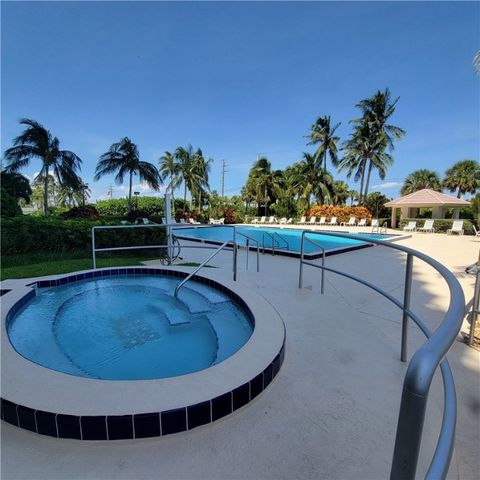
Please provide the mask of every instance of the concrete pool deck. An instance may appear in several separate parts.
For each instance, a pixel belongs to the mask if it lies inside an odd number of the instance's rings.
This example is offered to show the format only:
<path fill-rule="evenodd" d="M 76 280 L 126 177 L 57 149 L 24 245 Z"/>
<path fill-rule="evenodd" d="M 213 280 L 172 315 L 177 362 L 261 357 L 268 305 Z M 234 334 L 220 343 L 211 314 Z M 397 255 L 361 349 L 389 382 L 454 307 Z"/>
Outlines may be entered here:
<path fill-rule="evenodd" d="M 273 306 L 285 322 L 287 333 L 285 362 L 277 377 L 262 395 L 232 415 L 194 431 L 157 439 L 109 442 L 82 442 L 44 437 L 2 423 L 2 479 L 59 478 L 125 479 L 138 478 L 272 478 L 381 479 L 389 476 L 401 389 L 406 366 L 399 359 L 401 313 L 388 302 L 359 284 L 327 272 L 325 296 L 319 294 L 319 270 L 306 267 L 304 289 L 298 290 L 298 259 L 268 255 L 262 256 L 260 273 L 255 272 L 252 252 L 249 271 L 245 272 L 245 251 L 239 254 L 238 284 L 253 290 Z M 479 352 L 457 341 L 448 355 L 457 387 L 458 411 L 456 447 L 448 478 L 475 479 L 480 470 L 478 446 L 480 442 Z M 372 281 L 399 297 L 403 293 L 404 256 L 383 247 L 374 247 L 327 258 L 327 265 L 344 270 Z M 463 273 L 466 266 L 477 261 L 480 244 L 469 237 L 414 233 L 411 238 L 402 240 L 399 244 L 418 249 L 445 264 L 460 280 L 468 302 L 473 292 L 474 277 Z M 445 284 L 431 268 L 415 259 L 412 309 L 433 328 L 441 321 L 448 299 Z M 424 475 L 435 446 L 441 419 L 443 396 L 441 383 L 437 377 L 432 386 L 418 471 L 419 478 Z M 231 253 L 224 252 L 210 263 L 223 268 L 202 270 L 202 274 L 216 280 L 231 279 Z M 412 326 L 409 344 L 409 356 L 424 340 L 417 329 Z M 204 251 L 183 249 L 184 260 L 201 261 L 209 255 Z"/>

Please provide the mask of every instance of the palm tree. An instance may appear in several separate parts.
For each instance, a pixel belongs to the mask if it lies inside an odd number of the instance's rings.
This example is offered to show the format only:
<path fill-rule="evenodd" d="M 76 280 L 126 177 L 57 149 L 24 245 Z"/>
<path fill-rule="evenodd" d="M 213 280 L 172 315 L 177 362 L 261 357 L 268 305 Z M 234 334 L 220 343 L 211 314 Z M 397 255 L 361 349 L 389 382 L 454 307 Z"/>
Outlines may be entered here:
<path fill-rule="evenodd" d="M 350 190 L 348 184 L 342 181 L 334 181 L 333 186 L 333 191 L 332 202 L 334 206 L 345 205 L 350 195 Z"/>
<path fill-rule="evenodd" d="M 82 205 L 84 204 L 86 199 L 90 198 L 91 194 L 91 189 L 87 185 L 83 185 L 79 188 L 74 188 L 67 186 L 59 186 L 56 197 L 57 204 L 62 207 L 72 207 Z"/>
<path fill-rule="evenodd" d="M 128 138 L 125 137 L 119 142 L 112 144 L 108 151 L 102 154 L 97 165 L 94 178 L 95 182 L 103 176 L 109 174 L 116 173 L 115 181 L 117 185 L 123 184 L 124 177 L 128 174 L 129 178 L 128 212 L 131 212 L 132 202 L 132 187 L 133 175 L 138 175 L 140 181 L 148 184 L 153 190 L 158 190 L 162 182 L 157 169 L 153 164 L 140 160 L 137 146 Z"/>
<path fill-rule="evenodd" d="M 61 185 L 68 185 L 74 187 L 80 186 L 81 181 L 76 173 L 80 169 L 81 159 L 74 153 L 68 150 L 60 150 L 59 140 L 40 124 L 33 120 L 24 118 L 20 120 L 20 124 L 28 126 L 13 142 L 13 147 L 6 150 L 4 156 L 10 162 L 5 169 L 10 172 L 15 172 L 29 165 L 30 161 L 35 158 L 41 159 L 42 164 L 40 175 L 44 182 L 44 197 L 43 201 L 44 207 L 44 214 L 48 215 L 48 179 L 52 173 Z"/>
<path fill-rule="evenodd" d="M 180 166 L 176 159 L 175 155 L 168 151 L 165 151 L 165 153 L 159 160 L 159 172 L 163 182 L 168 178 L 170 179 L 167 186 L 167 191 L 169 188 L 171 193 L 172 199 L 172 203 L 174 206 L 174 190 L 180 185 L 181 181 L 180 170 Z"/>
<path fill-rule="evenodd" d="M 419 169 L 409 174 L 405 179 L 400 191 L 401 195 L 407 195 L 426 188 L 438 191 L 441 191 L 442 189 L 440 178 L 436 172 L 432 170 L 424 169 Z"/>
<path fill-rule="evenodd" d="M 458 162 L 446 171 L 444 180 L 443 181 L 443 186 L 453 192 L 458 189 L 457 198 L 461 198 L 463 194 L 468 193 L 475 194 L 476 190 L 480 187 L 480 166 L 478 162 L 474 160 L 464 160 Z"/>
<path fill-rule="evenodd" d="M 289 186 L 289 194 L 298 194 L 300 201 L 306 203 L 306 209 L 310 208 L 312 194 L 318 203 L 322 204 L 331 200 L 333 196 L 333 179 L 330 174 L 323 169 L 318 167 L 316 161 L 316 157 L 304 151 L 302 160 L 294 164 L 289 170 L 287 178 Z"/>
<path fill-rule="evenodd" d="M 197 148 L 197 150 L 192 167 L 194 174 L 193 176 L 194 182 L 191 186 L 192 198 L 196 196 L 197 205 L 201 210 L 202 206 L 202 198 L 206 197 L 209 190 L 209 175 L 213 161 L 211 158 L 205 159 L 201 150 Z"/>
<path fill-rule="evenodd" d="M 331 116 L 326 116 L 322 117 L 318 117 L 315 123 L 311 127 L 311 133 L 307 135 L 307 138 L 311 138 L 307 145 L 320 144 L 317 149 L 314 155 L 318 166 L 322 166 L 325 171 L 327 170 L 326 164 L 327 160 L 327 154 L 329 155 L 333 165 L 336 165 L 337 161 L 337 155 L 338 151 L 336 143 L 340 140 L 339 137 L 334 135 L 335 132 L 341 123 L 337 123 L 333 128 L 330 124 L 331 120 Z"/>
<path fill-rule="evenodd" d="M 350 205 L 353 206 L 353 202 L 359 198 L 359 192 L 353 189 L 349 191 Z"/>

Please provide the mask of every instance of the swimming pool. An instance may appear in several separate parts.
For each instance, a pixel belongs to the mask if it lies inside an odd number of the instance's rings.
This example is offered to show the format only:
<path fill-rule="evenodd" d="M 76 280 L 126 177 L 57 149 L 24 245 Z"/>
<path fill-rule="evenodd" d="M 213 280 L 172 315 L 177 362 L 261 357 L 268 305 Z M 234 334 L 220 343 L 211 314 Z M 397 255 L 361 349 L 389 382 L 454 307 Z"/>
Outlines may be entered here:
<path fill-rule="evenodd" d="M 303 230 L 299 229 L 291 229 L 251 227 L 236 226 L 236 231 L 244 234 L 258 241 L 262 249 L 263 244 L 266 248 L 271 249 L 275 237 L 275 251 L 289 252 L 296 255 L 300 254 L 301 246 L 301 238 Z M 318 235 L 317 233 L 311 238 L 316 242 L 321 244 L 325 249 L 328 254 L 337 253 L 369 246 L 368 239 L 381 240 L 388 240 L 398 235 L 390 235 L 368 234 L 358 233 L 359 240 L 355 240 L 348 238 L 335 237 L 326 235 Z M 233 238 L 233 229 L 226 227 L 214 227 L 210 227 L 178 229 L 174 232 L 176 236 L 222 243 Z M 311 255 L 320 254 L 320 249 L 311 243 L 305 241 L 305 253 Z M 236 241 L 241 245 L 246 245 L 246 238 L 242 235 L 237 235 Z M 255 246 L 257 245 L 250 242 L 250 246 Z"/>
<path fill-rule="evenodd" d="M 17 352 L 34 362 L 51 369 L 83 377 L 111 380 L 134 380 L 172 377 L 201 370 L 221 362 L 233 354 L 247 342 L 253 332 L 253 321 L 228 296 L 208 286 L 191 281 L 182 288 L 177 299 L 172 294 L 178 282 L 175 278 L 156 275 L 123 275 L 90 279 L 54 288 L 41 289 L 33 299 L 7 323 L 7 329 L 10 340 Z"/>

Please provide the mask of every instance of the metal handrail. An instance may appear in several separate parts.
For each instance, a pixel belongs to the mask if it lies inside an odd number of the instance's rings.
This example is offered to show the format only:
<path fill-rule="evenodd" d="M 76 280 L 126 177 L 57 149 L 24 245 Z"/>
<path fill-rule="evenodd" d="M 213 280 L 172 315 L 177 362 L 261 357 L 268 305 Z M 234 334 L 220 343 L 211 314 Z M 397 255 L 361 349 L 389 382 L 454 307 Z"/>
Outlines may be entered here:
<path fill-rule="evenodd" d="M 289 244 L 287 239 L 281 234 L 277 232 L 274 232 L 274 235 L 277 236 L 285 242 L 287 251 L 289 250 Z"/>
<path fill-rule="evenodd" d="M 313 240 L 306 237 L 306 234 L 311 233 L 307 231 L 303 231 L 301 238 L 301 246 L 300 265 L 299 284 L 299 288 L 302 288 L 303 284 L 303 265 L 305 264 L 313 266 L 318 268 L 318 265 L 304 260 L 304 241 L 306 240 L 313 244 L 321 249 L 322 253 L 322 263 L 321 286 L 321 293 L 324 294 L 324 278 L 325 256 L 325 248 L 319 243 Z"/>
<path fill-rule="evenodd" d="M 241 235 L 247 239 L 246 244 L 246 269 L 248 270 L 249 247 L 249 241 L 253 241 L 257 244 L 256 253 L 257 253 L 256 260 L 256 264 L 257 272 L 259 272 L 259 256 L 260 244 L 258 240 L 245 234 L 241 232 L 237 231 L 235 227 L 233 227 L 237 235 Z"/>
<path fill-rule="evenodd" d="M 234 280 L 236 280 L 236 243 L 229 240 L 222 244 L 219 248 L 215 250 L 215 252 L 204 261 L 192 272 L 175 287 L 174 293 L 174 297 L 177 298 L 179 290 L 184 286 L 187 281 L 188 281 L 202 268 L 221 251 L 225 248 L 228 244 L 233 243 L 234 255 Z"/>
<path fill-rule="evenodd" d="M 437 261 L 422 253 L 396 244 L 387 244 L 380 240 L 368 239 L 369 243 L 380 245 L 407 253 L 406 278 L 403 303 L 373 284 L 350 274 L 331 268 L 314 264 L 312 266 L 341 275 L 356 281 L 376 291 L 400 308 L 403 313 L 401 359 L 406 362 L 406 349 L 408 326 L 408 318 L 412 319 L 428 339 L 412 356 L 404 379 L 391 472 L 391 479 L 415 479 L 429 390 L 435 372 L 440 365 L 444 388 L 444 410 L 440 435 L 434 455 L 426 475 L 427 479 L 437 479 L 446 477 L 453 451 L 457 408 L 455 387 L 450 367 L 445 357 L 455 340 L 461 327 L 465 308 L 465 301 L 463 291 L 455 276 L 444 266 Z M 435 269 L 446 281 L 450 294 L 450 303 L 442 323 L 433 334 L 426 326 L 409 308 L 412 275 L 413 257 L 417 257 Z M 309 233 L 359 240 L 356 235 L 321 231 Z M 298 285 L 301 285 L 303 270 L 301 261 Z M 302 247 L 306 236 L 302 235 Z"/>
<path fill-rule="evenodd" d="M 275 233 L 272 233 L 264 231 L 262 233 L 262 238 L 263 254 L 265 254 L 265 235 L 267 235 L 271 237 L 272 239 L 272 255 L 275 255 L 275 236 L 274 238 Z"/>

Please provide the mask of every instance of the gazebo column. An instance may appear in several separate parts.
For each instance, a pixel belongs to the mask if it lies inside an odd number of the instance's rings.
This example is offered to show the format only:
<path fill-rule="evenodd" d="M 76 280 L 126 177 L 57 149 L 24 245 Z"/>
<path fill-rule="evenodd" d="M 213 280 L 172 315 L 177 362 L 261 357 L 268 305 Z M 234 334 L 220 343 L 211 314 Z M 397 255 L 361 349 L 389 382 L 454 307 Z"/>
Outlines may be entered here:
<path fill-rule="evenodd" d="M 458 221 L 460 214 L 460 208 L 454 208 L 453 213 L 453 219 L 457 219 Z"/>
<path fill-rule="evenodd" d="M 435 207 L 432 207 L 432 219 L 443 219 L 445 215 L 445 211 L 444 211 L 443 207 L 439 206 Z"/>
<path fill-rule="evenodd" d="M 394 207 L 392 207 L 391 220 L 391 228 L 396 228 L 396 213 L 397 209 Z"/>

